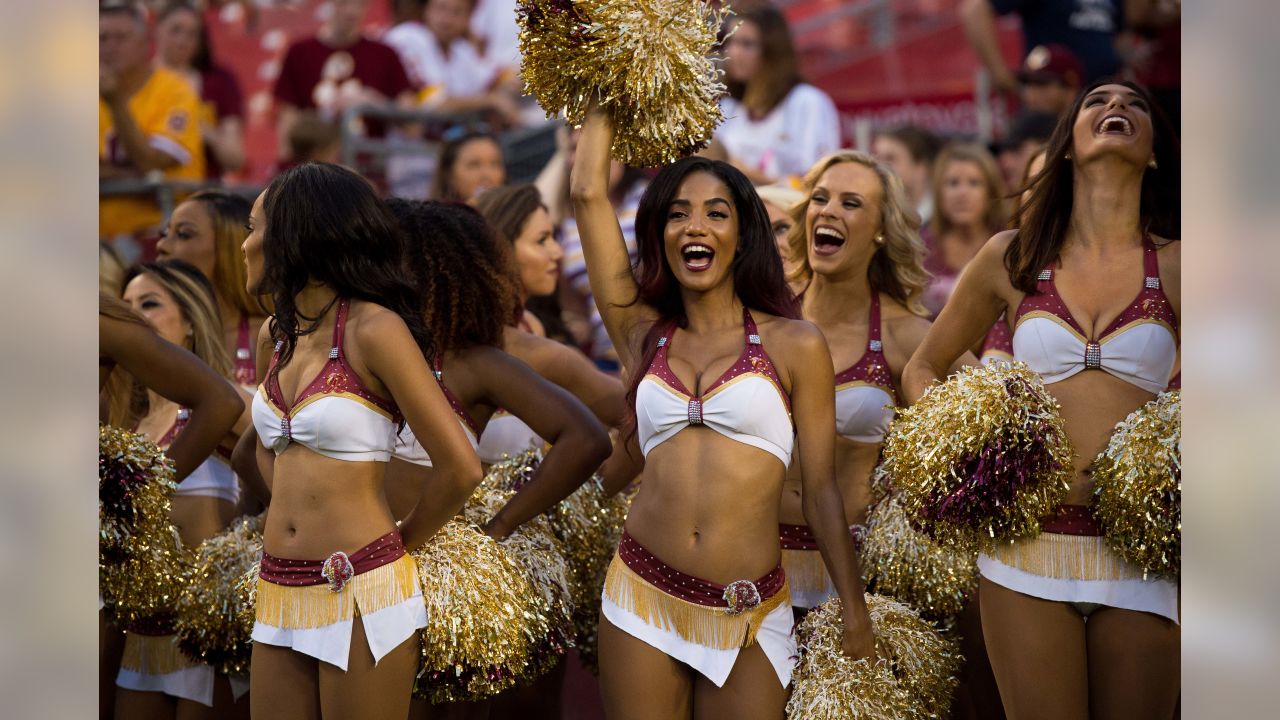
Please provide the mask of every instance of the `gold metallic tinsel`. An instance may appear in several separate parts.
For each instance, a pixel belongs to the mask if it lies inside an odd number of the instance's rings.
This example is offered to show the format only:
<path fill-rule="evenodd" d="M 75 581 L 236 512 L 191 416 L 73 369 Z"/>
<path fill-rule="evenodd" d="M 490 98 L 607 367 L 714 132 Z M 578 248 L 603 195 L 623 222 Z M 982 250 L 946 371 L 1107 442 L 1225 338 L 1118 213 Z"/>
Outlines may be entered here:
<path fill-rule="evenodd" d="M 1180 577 L 1181 479 L 1180 457 L 1181 441 L 1180 390 L 1171 390 L 1163 393 L 1131 414 L 1115 428 L 1107 447 L 1094 462 L 1095 498 L 1093 510 L 1111 544 L 1125 559 L 1138 565 L 1147 573 L 1174 578 Z"/>
<path fill-rule="evenodd" d="M 573 493 L 550 510 L 546 516 L 568 562 L 573 599 L 573 621 L 575 628 L 575 645 L 580 659 L 589 669 L 597 666 L 597 634 L 601 595 L 609 563 L 618 545 L 632 496 L 622 493 L 606 498 L 601 484 L 602 478 L 597 473 Z M 542 450 L 535 448 L 492 466 L 481 487 L 506 493 L 518 489 L 531 479 L 543 457 Z"/>
<path fill-rule="evenodd" d="M 248 673 L 250 659 L 252 622 L 244 623 L 245 604 L 248 599 L 239 584 L 251 567 L 260 560 L 262 551 L 262 517 L 245 516 L 237 519 L 222 533 L 206 540 L 195 550 L 192 570 L 187 584 L 178 596 L 177 603 L 176 631 L 180 649 L 192 658 L 215 666 L 219 671 L 230 674 Z"/>
<path fill-rule="evenodd" d="M 100 591 L 105 604 L 117 622 L 126 624 L 169 616 L 189 572 L 190 558 L 169 518 L 171 493 L 175 487 L 173 465 L 159 448 L 142 435 L 107 425 L 100 425 L 100 525 L 99 570 Z"/>
<path fill-rule="evenodd" d="M 717 99 L 727 91 L 711 54 L 729 11 L 701 0 L 520 0 L 518 11 L 522 60 L 521 72 L 527 90 L 551 116 L 563 112 L 571 125 L 581 125 L 592 98 L 599 98 L 602 108 L 609 113 L 617 129 L 612 154 L 622 162 L 639 167 L 662 166 L 706 146 L 722 116 Z"/>
<path fill-rule="evenodd" d="M 867 519 L 867 533 L 862 548 L 861 565 L 866 584 L 878 594 L 887 596 L 909 605 L 931 620 L 942 620 L 958 613 L 977 586 L 976 553 L 956 551 L 938 543 L 912 525 L 897 497 L 891 494 L 886 496 L 872 508 Z"/>
<path fill-rule="evenodd" d="M 866 599 L 875 637 L 877 660 L 850 660 L 841 650 L 843 627 L 840 599 L 833 598 L 808 613 L 797 629 L 801 657 L 793 673 L 793 690 L 786 709 L 789 718 L 800 720 L 847 720 L 851 718 L 874 720 L 907 720 L 944 718 L 957 682 L 956 676 L 961 660 L 955 645 L 903 604 L 869 593 Z"/>
<path fill-rule="evenodd" d="M 548 635 L 546 618 L 529 604 L 537 594 L 522 568 L 505 548 L 470 524 L 455 520 L 446 524 L 426 545 L 411 552 L 417 564 L 429 624 L 421 631 L 422 663 L 413 694 L 436 703 L 484 699 L 511 687 L 530 662 L 534 646 Z"/>
<path fill-rule="evenodd" d="M 544 617 L 548 632 L 542 643 L 534 647 L 530 664 L 526 666 L 518 679 L 522 682 L 533 680 L 554 666 L 573 643 L 574 631 L 573 623 L 574 599 L 571 571 L 567 562 L 564 548 L 556 537 L 546 516 L 542 515 L 525 522 L 499 543 L 511 555 L 533 586 L 535 594 L 527 599 L 532 609 Z M 463 513 L 465 519 L 481 527 L 496 515 L 515 493 L 481 489 L 472 495 Z"/>
<path fill-rule="evenodd" d="M 1055 400 L 1045 389 L 1040 377 L 1021 362 L 998 362 L 982 367 L 965 367 L 940 384 L 930 387 L 917 403 L 897 413 L 884 444 L 884 463 L 908 516 L 943 546 L 967 550 L 984 550 L 1000 542 L 1039 534 L 1041 518 L 1052 513 L 1065 497 L 1071 475 L 1073 454 Z"/>

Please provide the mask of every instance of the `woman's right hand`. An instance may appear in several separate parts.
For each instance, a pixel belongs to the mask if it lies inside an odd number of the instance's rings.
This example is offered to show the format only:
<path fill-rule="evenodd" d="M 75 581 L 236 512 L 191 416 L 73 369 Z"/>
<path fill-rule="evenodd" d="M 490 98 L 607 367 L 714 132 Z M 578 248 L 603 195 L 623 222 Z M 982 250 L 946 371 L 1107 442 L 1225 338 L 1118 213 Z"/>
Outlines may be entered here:
<path fill-rule="evenodd" d="M 856 660 L 865 658 L 872 661 L 876 660 L 873 626 L 866 606 L 862 604 L 860 608 L 849 608 L 843 613 L 844 629 L 841 641 L 842 651 L 848 657 Z"/>

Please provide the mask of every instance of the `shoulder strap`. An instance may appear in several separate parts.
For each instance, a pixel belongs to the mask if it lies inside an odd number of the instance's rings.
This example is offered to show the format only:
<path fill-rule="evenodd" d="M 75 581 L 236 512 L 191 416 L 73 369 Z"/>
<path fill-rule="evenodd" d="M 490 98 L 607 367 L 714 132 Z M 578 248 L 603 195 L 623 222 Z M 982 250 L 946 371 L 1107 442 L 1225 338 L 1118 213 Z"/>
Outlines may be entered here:
<path fill-rule="evenodd" d="M 746 336 L 746 340 L 749 345 L 762 345 L 757 326 L 752 316 L 748 307 L 744 305 L 743 314 L 744 335 Z"/>
<path fill-rule="evenodd" d="M 871 352 L 881 353 L 883 347 L 881 339 L 881 318 L 879 293 L 872 288 L 869 311 L 868 348 Z"/>
<path fill-rule="evenodd" d="M 1150 289 L 1160 289 L 1160 280 L 1157 249 L 1151 239 L 1149 233 L 1144 233 L 1143 239 L 1144 251 L 1144 287 Z"/>
<path fill-rule="evenodd" d="M 347 298 L 343 298 L 339 300 L 336 311 L 332 345 L 330 352 L 330 358 L 340 358 L 343 354 L 343 346 L 345 331 L 345 323 L 347 316 L 349 302 Z"/>

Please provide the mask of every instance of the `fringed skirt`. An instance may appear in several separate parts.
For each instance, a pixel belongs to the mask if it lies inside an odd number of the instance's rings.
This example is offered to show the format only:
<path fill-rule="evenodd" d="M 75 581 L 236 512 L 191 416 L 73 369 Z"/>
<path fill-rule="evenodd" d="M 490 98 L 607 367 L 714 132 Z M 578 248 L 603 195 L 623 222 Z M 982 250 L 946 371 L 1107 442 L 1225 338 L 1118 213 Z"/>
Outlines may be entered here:
<path fill-rule="evenodd" d="M 1157 614 L 1179 624 L 1178 586 L 1172 581 L 1152 576 L 1145 577 L 1141 568 L 1126 561 L 1113 550 L 1087 508 L 1083 506 L 1062 505 L 1057 514 L 1043 523 L 1044 532 L 1034 538 L 1001 545 L 988 554 L 980 554 L 977 563 L 981 575 L 989 581 L 1023 594 L 1044 599 L 1071 603 L 1092 604 Z"/>
<path fill-rule="evenodd" d="M 359 615 L 375 663 L 426 625 L 426 614 L 414 561 L 406 554 L 399 532 L 394 530 L 349 556 L 339 552 L 322 561 L 278 559 L 264 552 L 259 575 L 253 641 L 289 648 L 347 670 L 355 615 Z"/>
<path fill-rule="evenodd" d="M 790 585 L 792 605 L 797 608 L 806 609 L 814 608 L 837 594 L 818 548 L 816 540 L 808 526 L 780 523 L 779 530 L 782 551 L 781 562 Z M 860 551 L 866 532 L 865 525 L 850 525 L 856 553 Z"/>
<path fill-rule="evenodd" d="M 759 644 L 784 687 L 789 684 L 797 652 L 792 630 L 794 622 L 785 572 L 781 566 L 753 582 L 740 579 L 726 586 L 683 573 L 656 558 L 625 532 L 607 573 L 602 600 L 602 613 L 614 626 L 698 671 L 721 688 L 730 674 L 741 649 Z"/>
<path fill-rule="evenodd" d="M 213 701 L 215 672 L 213 667 L 190 658 L 179 650 L 176 636 L 168 624 L 155 624 L 151 627 L 133 626 L 126 631 L 125 644 L 116 683 L 121 688 L 143 692 L 156 692 L 212 707 Z"/>

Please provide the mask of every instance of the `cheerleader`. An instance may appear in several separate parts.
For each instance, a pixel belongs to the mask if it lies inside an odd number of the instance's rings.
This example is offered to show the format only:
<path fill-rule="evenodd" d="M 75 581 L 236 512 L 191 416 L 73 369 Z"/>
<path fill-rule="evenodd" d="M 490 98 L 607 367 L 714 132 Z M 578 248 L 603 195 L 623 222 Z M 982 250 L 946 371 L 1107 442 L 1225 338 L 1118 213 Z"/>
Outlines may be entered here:
<path fill-rule="evenodd" d="M 172 627 L 162 618 L 128 628 L 117 685 L 123 690 L 116 695 L 116 713 L 121 717 L 216 717 L 227 711 L 228 678 L 216 678 L 213 667 L 188 659 L 178 649 Z M 186 349 L 231 383 L 232 365 L 222 344 L 222 327 L 209 281 L 188 263 L 175 262 L 134 265 L 124 276 L 124 300 L 154 328 L 163 339 Z M 246 412 L 209 457 L 177 485 L 171 500 L 170 518 L 185 547 L 192 548 L 223 530 L 234 516 L 241 489 L 228 461 L 240 430 L 249 422 Z M 136 429 L 163 449 L 167 449 L 188 421 L 191 411 L 150 390 L 138 411 Z M 219 700 L 215 708 L 215 683 Z"/>
<path fill-rule="evenodd" d="M 152 390 L 171 401 L 189 409 L 188 420 L 168 445 L 165 453 L 174 465 L 176 482 L 184 481 L 208 457 L 231 429 L 244 408 L 244 403 L 232 387 L 191 353 L 160 338 L 128 304 L 116 297 L 99 293 L 99 376 L 100 420 L 123 428 L 131 425 L 130 408 L 135 383 Z M 115 675 L 124 643 L 118 632 L 111 632 L 100 598 L 99 616 L 101 708 L 114 708 Z"/>
<path fill-rule="evenodd" d="M 532 299 L 552 297 L 556 291 L 562 253 L 554 237 L 550 217 L 537 189 L 529 184 L 501 188 L 484 193 L 477 202 L 477 208 L 492 228 L 498 242 L 508 248 L 521 308 Z M 546 338 L 546 329 L 538 318 L 526 309 L 521 309 L 516 321 L 504 331 L 504 349 L 522 360 L 545 378 L 567 390 L 589 407 L 598 419 L 608 427 L 619 427 L 625 414 L 624 392 L 620 382 L 602 372 L 581 352 Z M 491 464 L 516 455 L 533 446 L 542 447 L 546 442 L 524 422 L 500 409 L 489 423 L 477 449 L 483 463 Z"/>
<path fill-rule="evenodd" d="M 1179 604 L 1177 583 L 1148 576 L 1110 549 L 1088 509 L 1092 488 L 1089 465 L 1107 443 L 1114 425 L 1166 388 L 1178 354 L 1180 298 L 1179 153 L 1177 141 L 1144 89 L 1132 84 L 1103 82 L 1089 86 L 1059 123 L 1047 145 L 1045 168 L 1032 181 L 1031 196 L 1019 210 L 1019 229 L 1000 233 L 984 246 L 961 279 L 952 298 L 903 373 L 908 400 L 914 400 L 1006 310 L 1012 322 L 1014 355 L 1039 373 L 1058 403 L 1075 456 L 1075 471 L 1065 505 L 1043 522 L 1044 534 L 1016 542 L 979 557 L 981 609 L 985 640 L 1006 712 L 1011 719 L 1170 718 L 1179 694 Z"/>
<path fill-rule="evenodd" d="M 794 297 L 787 287 L 765 209 L 746 177 L 726 163 L 692 157 L 663 168 L 647 189 L 637 216 L 638 266 L 634 275 L 618 223 L 607 197 L 609 154 L 615 131 L 607 115 L 595 108 L 588 114 L 575 160 L 571 189 L 594 296 L 622 364 L 631 371 L 628 399 L 635 405 L 635 434 L 647 462 L 606 582 L 599 630 L 601 686 L 610 718 L 782 717 L 796 651 L 788 586 L 779 562 L 778 505 L 797 439 L 805 486 L 804 507 L 845 608 L 843 648 L 852 658 L 874 655 L 871 628 L 833 469 L 834 388 L 828 347 L 815 326 L 795 319 Z"/>
<path fill-rule="evenodd" d="M 860 542 L 871 494 L 870 477 L 880 457 L 881 444 L 900 397 L 900 372 L 930 326 L 921 299 L 928 277 L 922 266 L 924 250 L 918 233 L 919 223 L 896 176 L 866 153 L 843 150 L 822 159 L 805 176 L 803 199 L 791 209 L 794 227 L 789 236 L 790 254 L 797 259 L 793 277 L 805 287 L 800 296 L 802 316 L 823 330 L 837 374 L 835 382 L 836 478 L 844 504 L 843 512 L 856 546 Z M 780 510 L 784 565 L 790 579 L 793 606 L 800 609 L 814 608 L 835 593 L 817 549 L 817 542 L 804 520 L 801 467 L 792 465 L 787 474 Z M 957 362 L 973 364 L 967 354 Z"/>
<path fill-rule="evenodd" d="M 250 203 L 242 197 L 222 190 L 203 190 L 178 205 L 170 216 L 156 246 L 158 258 L 182 260 L 192 264 L 210 280 L 213 286 L 222 323 L 221 335 L 228 353 L 233 358 L 235 382 L 252 393 L 257 385 L 254 342 L 266 318 L 266 312 L 259 298 L 246 290 L 245 265 L 241 247 L 247 232 Z"/>
<path fill-rule="evenodd" d="M 253 421 L 261 444 L 273 451 L 271 505 L 266 524 L 252 640 L 251 702 L 253 716 L 299 718 L 348 717 L 402 719 L 408 714 L 411 688 L 418 662 L 416 632 L 427 624 L 415 565 L 404 549 L 421 545 L 460 509 L 482 478 L 478 460 L 425 359 L 436 355 L 405 266 L 403 243 L 392 219 L 366 179 L 336 165 L 307 163 L 285 171 L 256 199 L 244 248 L 249 292 L 270 294 L 276 312 L 259 337 L 258 376 L 265 379 L 253 401 Z M 434 460 L 434 483 L 399 529 L 385 498 L 384 473 L 403 419 Z"/>

